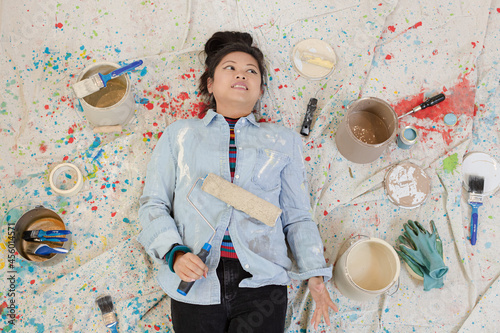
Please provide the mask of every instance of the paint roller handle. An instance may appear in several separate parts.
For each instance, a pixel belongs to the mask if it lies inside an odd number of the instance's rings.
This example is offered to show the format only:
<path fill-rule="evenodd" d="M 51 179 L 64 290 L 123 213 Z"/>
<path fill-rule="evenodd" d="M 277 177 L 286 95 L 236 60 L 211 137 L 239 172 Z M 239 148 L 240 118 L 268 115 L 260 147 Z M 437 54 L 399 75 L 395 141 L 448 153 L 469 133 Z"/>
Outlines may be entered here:
<path fill-rule="evenodd" d="M 110 73 L 111 79 L 117 77 L 130 70 L 143 64 L 143 60 L 139 60 L 135 61 L 130 64 L 120 68 Z"/>
<path fill-rule="evenodd" d="M 477 240 L 477 236 L 478 218 L 478 207 L 474 206 L 472 207 L 471 222 L 471 237 L 470 239 L 471 245 L 475 245 Z"/>
<path fill-rule="evenodd" d="M 442 93 L 439 94 L 430 98 L 421 104 L 420 105 L 421 109 L 424 109 L 428 107 L 433 106 L 445 100 L 445 95 Z"/>
<path fill-rule="evenodd" d="M 177 289 L 177 292 L 184 296 L 186 296 L 190 290 L 193 285 L 195 281 L 191 282 L 181 281 Z M 205 263 L 211 248 L 211 246 L 209 243 L 205 243 L 200 252 L 196 255 Z"/>
<path fill-rule="evenodd" d="M 313 114 L 317 107 L 317 101 L 319 101 L 315 98 L 311 98 L 308 103 L 306 112 L 302 126 L 300 133 L 301 134 L 305 136 L 308 136 L 310 132 L 310 127 L 312 120 L 312 118 Z"/>

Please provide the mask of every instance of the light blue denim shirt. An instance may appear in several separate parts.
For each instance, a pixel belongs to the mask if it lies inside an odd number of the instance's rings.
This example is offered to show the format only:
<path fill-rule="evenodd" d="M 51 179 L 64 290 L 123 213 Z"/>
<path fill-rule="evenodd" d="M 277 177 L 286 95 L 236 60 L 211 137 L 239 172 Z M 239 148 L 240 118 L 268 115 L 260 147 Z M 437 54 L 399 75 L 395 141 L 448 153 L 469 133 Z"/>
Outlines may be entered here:
<path fill-rule="evenodd" d="M 230 128 L 223 116 L 210 109 L 203 119 L 179 120 L 167 127 L 155 148 L 148 166 L 144 191 L 140 201 L 139 217 L 143 228 L 138 238 L 149 255 L 161 264 L 158 276 L 158 283 L 170 297 L 179 301 L 195 304 L 220 304 L 220 287 L 216 272 L 220 257 L 220 249 L 225 230 L 228 226 L 235 250 L 243 268 L 253 276 L 240 282 L 240 287 L 253 288 L 268 285 L 287 285 L 291 278 L 299 280 L 321 275 L 327 280 L 331 278 L 332 267 L 326 265 L 323 253 L 323 245 L 316 225 L 311 218 L 309 195 L 302 155 L 302 141 L 298 134 L 280 125 L 256 122 L 253 114 L 239 119 L 235 126 L 235 142 L 238 149 L 235 174 L 233 183 L 282 209 L 282 213 L 275 226 L 271 227 L 228 205 L 220 200 L 201 190 L 202 180 L 197 180 L 211 172 L 230 181 L 229 152 Z M 213 234 L 211 229 L 187 200 L 186 196 L 196 182 L 189 198 L 217 231 L 211 243 L 212 248 L 206 262 L 209 269 L 208 276 L 196 281 L 186 297 L 176 292 L 181 279 L 172 272 L 162 259 L 175 243 L 187 245 L 196 255 Z M 297 272 L 292 272 L 292 262 L 288 256 L 286 240 L 297 263 Z"/>

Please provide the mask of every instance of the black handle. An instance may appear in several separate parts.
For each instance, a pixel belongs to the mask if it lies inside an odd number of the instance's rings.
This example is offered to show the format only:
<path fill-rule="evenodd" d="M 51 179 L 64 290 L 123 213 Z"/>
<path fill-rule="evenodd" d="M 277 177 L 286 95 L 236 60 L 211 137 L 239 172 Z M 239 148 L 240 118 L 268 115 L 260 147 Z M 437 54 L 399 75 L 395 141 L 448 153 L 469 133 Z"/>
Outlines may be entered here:
<path fill-rule="evenodd" d="M 177 290 L 181 295 L 186 296 L 194 284 L 195 281 L 191 282 L 181 281 L 177 289 Z M 206 243 L 197 255 L 201 260 L 202 260 L 204 264 L 208 256 L 211 246 L 210 244 Z"/>
<path fill-rule="evenodd" d="M 421 109 L 424 109 L 428 107 L 433 106 L 445 100 L 445 95 L 441 93 L 442 94 L 439 94 L 430 98 L 421 104 L 420 105 Z"/>
<path fill-rule="evenodd" d="M 312 120 L 312 118 L 313 114 L 317 107 L 317 99 L 312 97 L 309 101 L 304 119 L 300 133 L 301 134 L 305 136 L 309 135 L 310 131 L 310 127 Z"/>

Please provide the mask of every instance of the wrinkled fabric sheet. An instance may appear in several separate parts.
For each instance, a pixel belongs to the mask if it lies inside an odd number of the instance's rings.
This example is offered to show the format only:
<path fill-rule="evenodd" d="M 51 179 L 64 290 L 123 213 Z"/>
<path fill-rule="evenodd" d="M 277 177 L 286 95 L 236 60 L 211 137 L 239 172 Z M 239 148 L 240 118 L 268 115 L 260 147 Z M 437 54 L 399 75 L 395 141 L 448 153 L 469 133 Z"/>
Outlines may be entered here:
<path fill-rule="evenodd" d="M 443 241 L 445 261 L 449 268 L 442 288 L 424 292 L 422 283 L 411 277 L 402 265 L 399 284 L 389 293 L 364 302 L 350 300 L 341 294 L 331 279 L 326 285 L 340 312 L 330 314 L 331 328 L 321 322 L 318 332 L 464 332 L 495 331 L 500 327 L 498 303 L 500 266 L 498 252 L 500 202 L 497 192 L 485 197 L 479 215 L 478 244 L 469 245 L 470 210 L 467 193 L 462 189 L 461 166 L 465 154 L 472 151 L 486 152 L 499 161 L 500 61 L 500 0 L 467 2 L 390 0 L 372 1 L 276 1 L 252 0 L 203 2 L 135 0 L 120 3 L 112 0 L 67 2 L 22 0 L 0 2 L 1 38 L 0 61 L 0 189 L 2 216 L 0 254 L 0 305 L 4 332 L 107 332 L 94 298 L 105 293 L 112 294 L 121 332 L 172 332 L 169 299 L 155 282 L 157 267 L 135 239 L 140 230 L 137 212 L 150 156 L 165 127 L 179 119 L 197 117 L 201 106 L 197 96 L 197 81 L 203 70 L 199 55 L 205 41 L 217 30 L 238 30 L 250 32 L 267 57 L 268 81 L 256 118 L 300 130 L 309 98 L 318 97 L 318 108 L 313 118 L 311 135 L 303 138 L 305 163 L 310 186 L 312 213 L 323 238 L 326 260 L 334 265 L 342 245 L 357 234 L 380 238 L 394 246 L 407 219 L 420 221 L 426 227 L 433 218 Z M 339 154 L 334 137 L 350 103 L 360 97 L 373 96 L 388 101 L 400 116 L 426 99 L 443 91 L 446 101 L 400 120 L 400 126 L 413 125 L 419 130 L 419 142 L 409 150 L 402 150 L 392 141 L 380 158 L 370 164 L 354 164 Z M 123 64 L 142 58 L 145 65 L 129 74 L 135 103 L 133 117 L 120 132 L 96 134 L 70 88 L 84 68 L 102 60 Z M 24 212 L 39 204 L 56 211 L 73 233 L 69 255 L 53 266 L 36 265 L 17 258 L 12 268 L 8 259 L 8 226 Z M 431 179 L 431 194 L 424 204 L 412 210 L 397 207 L 387 199 L 382 185 L 387 168 L 406 159 L 420 165 Z M 292 69 L 291 50 L 297 42 L 310 38 L 323 39 L 334 48 L 338 62 L 330 77 L 319 80 L 307 80 Z M 305 282 L 291 281 L 286 332 L 314 332 L 311 322 L 314 305 Z M 48 184 L 49 169 L 61 162 L 74 163 L 84 174 L 85 186 L 76 196 L 66 197 L 55 195 Z M 445 126 L 442 117 L 452 111 L 459 119 L 455 126 Z M 17 306 L 14 325 L 7 324 L 11 298 Z M 9 297 L 9 276 L 15 274 L 15 297 Z"/>

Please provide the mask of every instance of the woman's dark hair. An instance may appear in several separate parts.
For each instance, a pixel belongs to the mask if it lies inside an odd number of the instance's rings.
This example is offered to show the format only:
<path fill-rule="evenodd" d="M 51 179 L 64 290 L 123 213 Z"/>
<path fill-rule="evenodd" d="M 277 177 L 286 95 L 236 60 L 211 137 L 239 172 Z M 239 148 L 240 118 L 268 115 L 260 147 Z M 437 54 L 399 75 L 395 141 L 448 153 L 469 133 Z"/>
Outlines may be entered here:
<path fill-rule="evenodd" d="M 205 63 L 205 71 L 200 77 L 198 89 L 199 89 L 200 96 L 207 105 L 202 113 L 209 109 L 216 109 L 216 105 L 215 98 L 211 98 L 210 94 L 207 87 L 209 78 L 213 79 L 215 70 L 223 58 L 228 54 L 234 52 L 243 52 L 249 54 L 257 61 L 261 77 L 261 88 L 263 88 L 265 84 L 266 72 L 264 64 L 264 58 L 263 54 L 258 47 L 252 45 L 254 40 L 250 34 L 242 32 L 226 31 L 216 32 L 205 44 L 204 52 L 206 56 Z"/>

